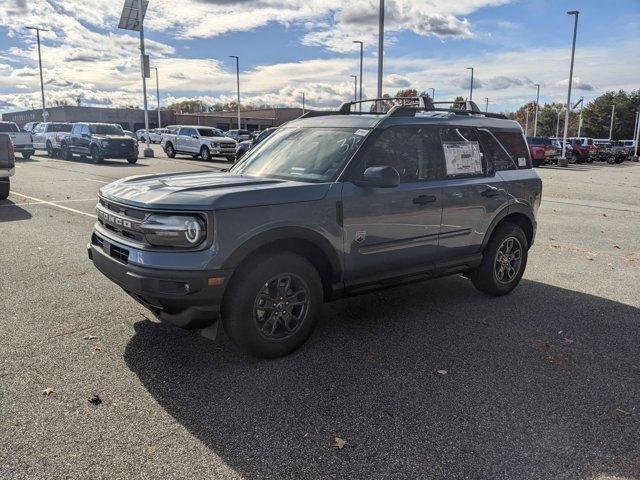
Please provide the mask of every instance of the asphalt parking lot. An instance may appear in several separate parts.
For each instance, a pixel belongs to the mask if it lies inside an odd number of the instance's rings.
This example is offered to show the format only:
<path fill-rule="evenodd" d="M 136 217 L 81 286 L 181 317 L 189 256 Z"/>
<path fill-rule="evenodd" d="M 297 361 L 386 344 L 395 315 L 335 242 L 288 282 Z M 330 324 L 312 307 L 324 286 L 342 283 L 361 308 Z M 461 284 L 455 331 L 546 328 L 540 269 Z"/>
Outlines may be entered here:
<path fill-rule="evenodd" d="M 0 439 L 0 479 L 78 478 L 371 479 L 640 479 L 640 163 L 597 164 L 538 169 L 545 183 L 537 237 L 522 284 L 506 298 L 485 298 L 463 277 L 451 277 L 348 299 L 324 306 L 317 331 L 298 353 L 274 361 L 258 361 L 240 354 L 223 334 L 216 342 L 157 323 L 150 314 L 94 269 L 86 254 L 98 188 L 122 176 L 229 166 L 185 158 L 169 159 L 159 156 L 132 165 L 114 160 L 98 166 L 87 160 L 66 161 L 38 156 L 18 161 L 10 198 L 0 202 Z M 347 442 L 342 449 L 335 446 L 336 436 Z M 102 401 L 96 405 L 87 400 L 94 395 Z"/>

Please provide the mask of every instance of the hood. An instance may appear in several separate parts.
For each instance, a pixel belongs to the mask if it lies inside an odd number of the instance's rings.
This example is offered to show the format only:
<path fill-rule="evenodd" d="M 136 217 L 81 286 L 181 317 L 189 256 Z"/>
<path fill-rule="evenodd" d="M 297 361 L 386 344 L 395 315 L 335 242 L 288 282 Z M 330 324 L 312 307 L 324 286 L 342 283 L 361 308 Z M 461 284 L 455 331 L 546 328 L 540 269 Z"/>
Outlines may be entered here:
<path fill-rule="evenodd" d="M 107 200 L 144 208 L 153 208 L 173 210 L 211 210 L 280 204 L 284 203 L 318 201 L 324 198 L 329 188 L 329 182 L 319 184 L 267 178 L 251 177 L 207 170 L 199 172 L 187 172 L 131 177 L 116 181 L 101 188 L 99 194 Z"/>
<path fill-rule="evenodd" d="M 114 135 L 108 134 L 110 135 L 99 134 L 95 134 L 94 133 L 93 138 L 97 139 L 116 140 L 132 140 L 132 138 L 126 135 L 122 135 L 118 134 L 119 135 Z"/>
<path fill-rule="evenodd" d="M 219 142 L 237 142 L 233 139 L 228 137 L 212 136 L 214 137 L 200 137 L 200 138 L 208 141 Z"/>

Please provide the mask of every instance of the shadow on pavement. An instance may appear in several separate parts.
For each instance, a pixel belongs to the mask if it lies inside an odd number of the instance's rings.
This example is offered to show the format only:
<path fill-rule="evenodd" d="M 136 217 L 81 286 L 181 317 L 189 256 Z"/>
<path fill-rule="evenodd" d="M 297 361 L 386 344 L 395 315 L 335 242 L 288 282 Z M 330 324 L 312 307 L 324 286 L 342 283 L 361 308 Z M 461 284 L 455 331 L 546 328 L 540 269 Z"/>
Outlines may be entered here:
<path fill-rule="evenodd" d="M 28 220 L 32 217 L 31 213 L 24 209 L 18 206 L 16 206 L 14 202 L 10 200 L 0 200 L 0 223 L 5 222 Z M 1 239 L 1 232 L 0 237 Z"/>
<path fill-rule="evenodd" d="M 257 361 L 239 353 L 225 337 L 214 344 L 195 334 L 148 321 L 139 322 L 125 352 L 125 361 L 163 408 L 231 467 L 248 478 L 375 478 L 412 479 L 421 478 L 472 479 L 587 478 L 613 474 L 626 479 L 640 479 L 640 346 L 640 309 L 605 299 L 526 280 L 508 297 L 490 298 L 477 293 L 466 279 L 453 277 L 343 300 L 324 307 L 317 330 L 307 344 L 292 356 L 272 361 Z M 348 442 L 341 451 L 332 445 L 337 435 Z"/>
<path fill-rule="evenodd" d="M 571 164 L 567 167 L 560 167 L 554 164 L 545 165 L 536 167 L 537 168 L 550 169 L 554 169 L 566 171 L 590 171 L 599 170 L 605 168 L 626 168 L 634 166 L 632 162 L 624 162 L 620 164 L 608 164 L 605 162 L 595 162 L 591 164 Z"/>

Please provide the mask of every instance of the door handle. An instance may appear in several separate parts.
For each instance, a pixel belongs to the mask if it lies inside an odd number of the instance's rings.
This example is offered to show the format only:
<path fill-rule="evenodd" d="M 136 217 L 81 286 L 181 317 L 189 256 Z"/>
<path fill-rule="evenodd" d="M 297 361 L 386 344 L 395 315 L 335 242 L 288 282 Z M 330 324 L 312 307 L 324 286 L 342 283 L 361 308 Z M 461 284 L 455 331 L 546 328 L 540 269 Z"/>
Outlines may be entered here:
<path fill-rule="evenodd" d="M 424 205 L 435 202 L 437 200 L 436 196 L 432 195 L 421 195 L 419 196 L 414 198 L 413 200 L 413 204 Z"/>
<path fill-rule="evenodd" d="M 482 192 L 481 195 L 488 198 L 493 197 L 500 195 L 500 189 L 493 187 L 490 186 Z"/>

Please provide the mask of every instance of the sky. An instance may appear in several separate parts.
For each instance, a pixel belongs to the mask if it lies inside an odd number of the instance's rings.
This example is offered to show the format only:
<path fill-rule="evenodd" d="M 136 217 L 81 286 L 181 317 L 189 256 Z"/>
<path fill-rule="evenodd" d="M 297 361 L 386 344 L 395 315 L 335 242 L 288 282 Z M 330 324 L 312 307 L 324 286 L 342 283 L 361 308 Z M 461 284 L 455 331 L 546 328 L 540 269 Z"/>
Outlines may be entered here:
<path fill-rule="evenodd" d="M 511 111 L 536 98 L 535 84 L 540 84 L 541 103 L 566 101 L 573 20 L 568 10 L 580 10 L 572 97 L 584 96 L 586 102 L 607 91 L 640 89 L 640 0 L 386 0 L 383 92 L 393 94 L 401 88 L 434 89 L 436 101 L 469 96 L 470 66 L 475 68 L 473 99 L 483 107 L 488 97 L 490 111 Z M 354 97 L 354 75 L 359 74 L 359 47 L 353 40 L 364 41 L 364 98 L 376 96 L 379 0 L 150 0 L 145 21 L 146 46 L 152 65 L 158 68 L 161 106 L 185 99 L 200 99 L 210 103 L 232 101 L 236 94 L 236 64 L 229 55 L 240 56 L 241 103 L 300 106 L 304 91 L 308 108 L 330 109 Z M 142 106 L 138 33 L 118 29 L 118 21 L 124 0 L 0 0 L 0 113 L 41 106 L 36 34 L 25 26 L 37 26 L 50 30 L 41 34 L 45 94 L 48 105 L 65 100 L 74 105 L 79 96 L 83 105 L 108 106 Z M 148 81 L 150 106 L 156 106 L 154 77 Z"/>

